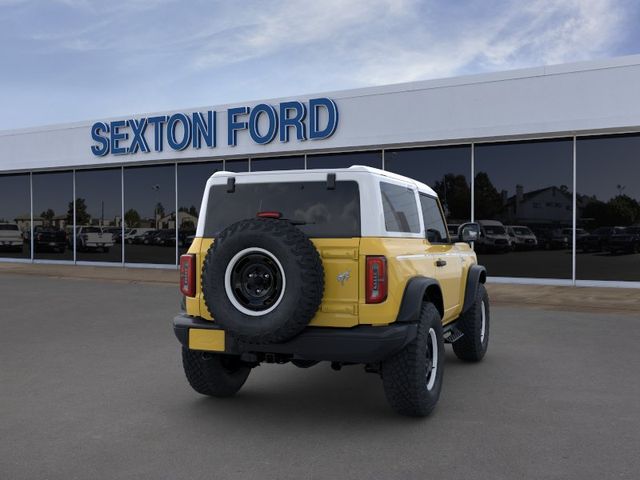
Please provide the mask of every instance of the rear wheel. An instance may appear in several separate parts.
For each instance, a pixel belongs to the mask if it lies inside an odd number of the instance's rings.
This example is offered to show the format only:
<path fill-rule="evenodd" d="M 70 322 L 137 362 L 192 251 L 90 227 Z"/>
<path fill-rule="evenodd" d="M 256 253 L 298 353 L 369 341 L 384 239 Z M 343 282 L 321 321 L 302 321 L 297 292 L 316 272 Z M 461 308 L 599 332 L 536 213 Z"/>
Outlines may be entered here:
<path fill-rule="evenodd" d="M 459 359 L 471 362 L 477 362 L 483 359 L 488 347 L 490 319 L 489 298 L 484 284 L 479 284 L 477 288 L 476 297 L 472 305 L 459 319 L 456 326 L 464 335 L 452 344 L 454 352 Z"/>
<path fill-rule="evenodd" d="M 251 370 L 250 366 L 240 360 L 238 356 L 215 354 L 190 350 L 183 346 L 182 353 L 183 366 L 188 382 L 195 391 L 201 394 L 216 397 L 229 397 L 238 392 L 245 382 Z"/>
<path fill-rule="evenodd" d="M 403 415 L 418 417 L 427 415 L 431 413 L 438 401 L 442 385 L 444 361 L 444 341 L 440 314 L 433 304 L 425 302 L 422 308 L 416 338 L 398 353 L 382 362 L 381 370 L 384 388 L 387 399 L 394 410 Z"/>

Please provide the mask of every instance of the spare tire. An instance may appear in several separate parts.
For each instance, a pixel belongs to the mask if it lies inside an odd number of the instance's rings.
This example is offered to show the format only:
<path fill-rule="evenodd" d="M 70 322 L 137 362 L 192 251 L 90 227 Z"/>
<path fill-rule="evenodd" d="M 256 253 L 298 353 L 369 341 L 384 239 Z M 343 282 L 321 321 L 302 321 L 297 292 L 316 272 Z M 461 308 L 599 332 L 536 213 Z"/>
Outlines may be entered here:
<path fill-rule="evenodd" d="M 263 344 L 285 341 L 300 333 L 308 324 L 318 310 L 322 300 L 324 288 L 324 273 L 320 256 L 314 245 L 302 231 L 285 220 L 259 218 L 240 221 L 228 227 L 220 233 L 205 257 L 202 275 L 202 290 L 205 303 L 214 320 L 229 333 L 242 342 Z"/>

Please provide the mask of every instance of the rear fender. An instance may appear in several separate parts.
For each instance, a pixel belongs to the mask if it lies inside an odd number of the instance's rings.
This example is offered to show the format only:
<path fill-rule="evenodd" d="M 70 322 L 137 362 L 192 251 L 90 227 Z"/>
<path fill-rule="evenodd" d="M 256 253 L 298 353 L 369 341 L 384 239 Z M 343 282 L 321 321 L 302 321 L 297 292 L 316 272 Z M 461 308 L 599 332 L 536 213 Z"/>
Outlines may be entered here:
<path fill-rule="evenodd" d="M 442 293 L 439 282 L 435 279 L 427 277 L 413 277 L 408 282 L 405 288 L 402 301 L 396 321 L 399 322 L 418 322 L 423 302 L 428 301 L 435 305 L 440 314 L 441 318 L 444 316 L 444 307 Z"/>

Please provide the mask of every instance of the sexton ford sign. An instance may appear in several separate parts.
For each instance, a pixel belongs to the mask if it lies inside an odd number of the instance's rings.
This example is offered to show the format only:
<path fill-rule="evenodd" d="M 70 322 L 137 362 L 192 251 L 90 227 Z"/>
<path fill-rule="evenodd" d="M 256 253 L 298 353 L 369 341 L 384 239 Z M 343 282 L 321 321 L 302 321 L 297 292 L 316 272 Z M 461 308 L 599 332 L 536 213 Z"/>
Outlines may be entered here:
<path fill-rule="evenodd" d="M 135 154 L 139 152 L 147 153 L 151 151 L 162 152 L 167 144 L 170 149 L 178 151 L 190 148 L 198 149 L 202 147 L 215 148 L 217 140 L 217 113 L 214 109 L 204 112 L 180 113 L 106 122 L 95 122 L 91 128 L 91 136 L 94 142 L 90 149 L 94 156 Z M 277 136 L 280 142 L 289 142 L 292 133 L 297 141 L 326 139 L 336 131 L 339 119 L 337 106 L 333 100 L 326 98 L 314 98 L 305 102 L 293 101 L 283 102 L 275 106 L 263 103 L 250 107 L 245 106 L 231 108 L 226 111 L 227 144 L 235 147 L 238 143 L 238 133 L 246 129 L 252 142 L 263 145 L 273 142 Z"/>

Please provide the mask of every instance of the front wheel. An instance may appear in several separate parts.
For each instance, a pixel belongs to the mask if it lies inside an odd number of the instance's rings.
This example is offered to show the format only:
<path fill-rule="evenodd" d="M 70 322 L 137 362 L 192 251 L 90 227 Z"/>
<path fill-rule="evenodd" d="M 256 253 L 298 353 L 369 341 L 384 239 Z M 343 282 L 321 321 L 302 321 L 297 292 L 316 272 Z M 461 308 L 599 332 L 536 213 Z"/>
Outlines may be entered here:
<path fill-rule="evenodd" d="M 444 346 L 443 333 L 440 314 L 432 303 L 425 302 L 422 307 L 416 338 L 397 354 L 383 361 L 381 370 L 384 388 L 387 399 L 394 410 L 403 415 L 417 417 L 428 416 L 437 404 L 439 398 L 443 379 L 444 355 Z"/>
<path fill-rule="evenodd" d="M 218 397 L 229 397 L 237 393 L 244 384 L 251 370 L 250 366 L 240 360 L 237 356 L 217 354 L 190 350 L 183 346 L 182 353 L 183 366 L 188 382 L 195 391 L 203 395 Z"/>
<path fill-rule="evenodd" d="M 453 350 L 457 357 L 463 361 L 476 362 L 482 360 L 486 353 L 488 347 L 489 337 L 490 315 L 489 298 L 484 284 L 479 284 L 477 288 L 475 301 L 466 312 L 461 315 L 456 325 L 459 330 L 463 333 L 463 336 L 452 344 Z"/>

